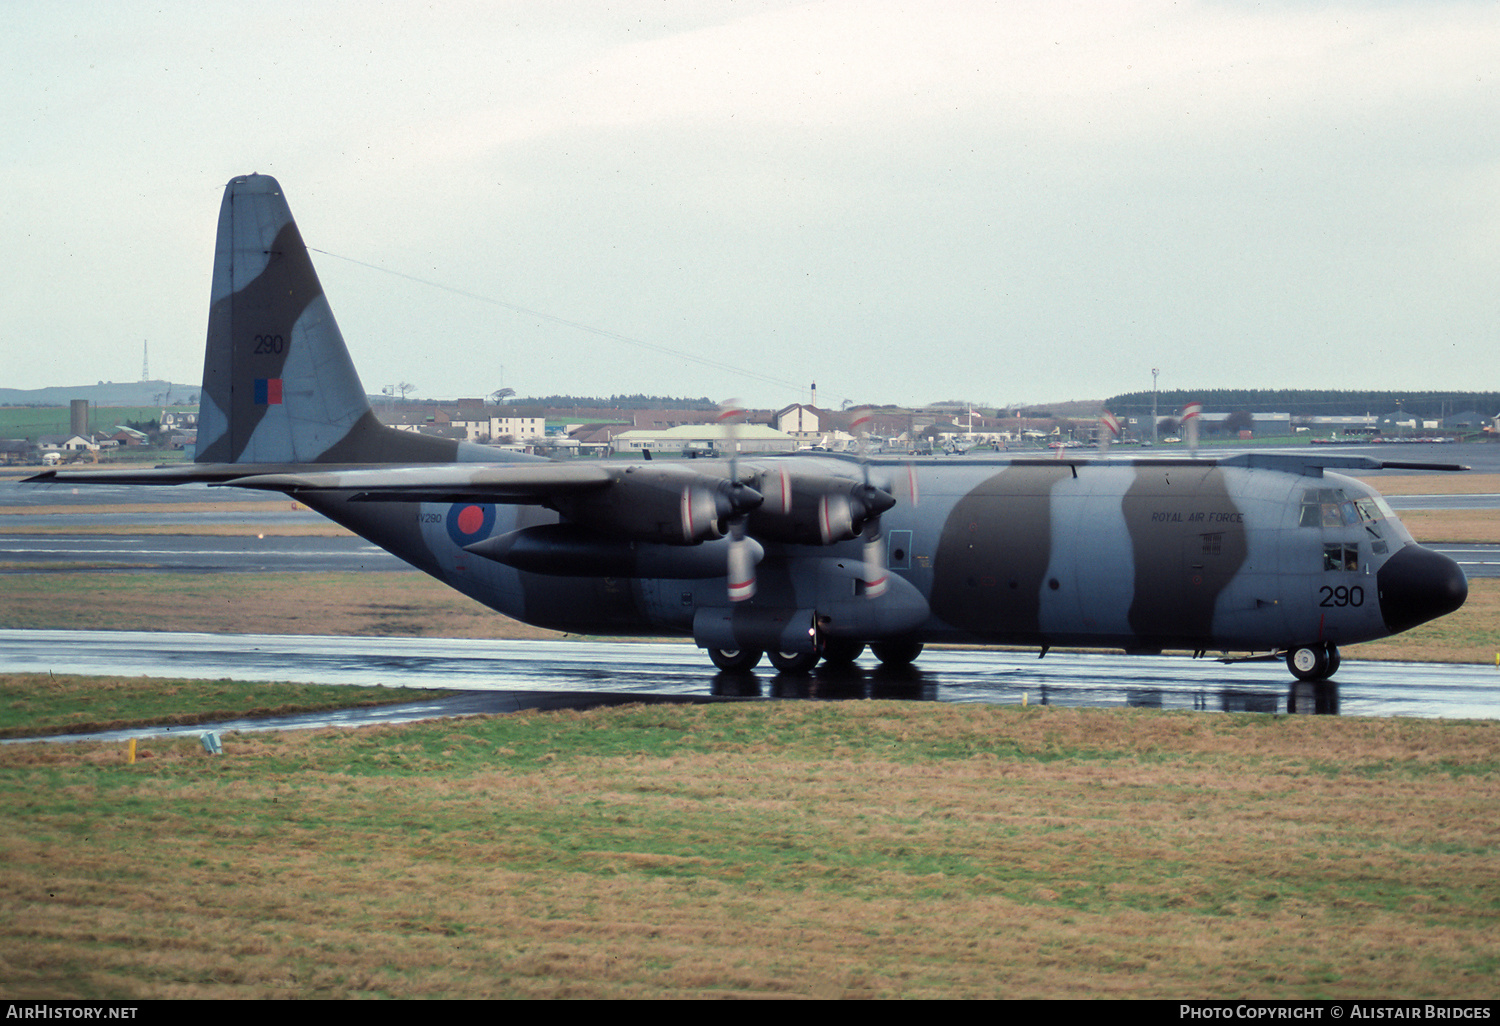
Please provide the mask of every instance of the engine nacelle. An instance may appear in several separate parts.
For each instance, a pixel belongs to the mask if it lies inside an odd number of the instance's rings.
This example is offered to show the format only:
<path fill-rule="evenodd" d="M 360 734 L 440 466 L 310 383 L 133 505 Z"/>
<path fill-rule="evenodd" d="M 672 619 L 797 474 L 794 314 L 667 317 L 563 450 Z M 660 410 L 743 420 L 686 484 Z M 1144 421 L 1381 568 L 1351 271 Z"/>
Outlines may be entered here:
<path fill-rule="evenodd" d="M 760 538 L 802 545 L 826 545 L 859 537 L 865 523 L 895 505 L 895 499 L 889 493 L 858 480 L 830 475 L 809 476 L 793 474 L 790 483 L 790 502 L 782 509 L 769 509 L 765 506 L 753 513 L 748 522 L 749 533 Z"/>
<path fill-rule="evenodd" d="M 725 536 L 729 518 L 760 505 L 760 494 L 752 489 L 684 468 L 669 466 L 639 466 L 626 469 L 606 488 L 556 499 L 552 507 L 573 523 L 590 527 L 603 534 L 671 545 L 691 545 Z"/>
<path fill-rule="evenodd" d="M 588 528 L 572 524 L 552 524 L 523 529 L 468 545 L 465 550 L 523 571 L 554 576 L 686 579 L 723 578 L 730 564 L 730 540 L 711 540 L 697 546 L 669 545 L 601 535 Z M 744 539 L 741 557 L 751 568 L 763 558 L 764 549 L 752 539 Z"/>

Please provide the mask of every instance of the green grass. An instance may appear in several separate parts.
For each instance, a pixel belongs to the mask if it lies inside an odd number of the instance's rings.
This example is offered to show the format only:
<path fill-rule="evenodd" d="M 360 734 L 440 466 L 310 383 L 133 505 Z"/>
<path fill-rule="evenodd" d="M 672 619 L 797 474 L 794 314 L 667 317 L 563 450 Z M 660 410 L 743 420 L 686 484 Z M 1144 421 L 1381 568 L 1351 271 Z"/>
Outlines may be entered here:
<path fill-rule="evenodd" d="M 70 410 L 66 407 L 0 407 L 0 437 L 35 439 L 44 434 L 68 434 L 72 432 Z M 102 432 L 130 422 L 142 423 L 160 419 L 163 407 L 96 407 L 91 405 L 89 411 L 89 432 Z"/>
<path fill-rule="evenodd" d="M 191 681 L 137 677 L 93 677 L 41 674 L 0 674 L 0 737 L 95 731 L 153 724 L 190 724 L 224 719 L 417 701 L 448 695 L 452 692 L 380 687 L 355 687 L 231 681 Z"/>
<path fill-rule="evenodd" d="M 360 730 L 230 735 L 222 758 L 209 758 L 194 741 L 145 741 L 136 765 L 124 765 L 121 745 L 0 746 L 0 990 L 13 997 L 516 996 L 1003 996 L 1485 997 L 1493 993 L 1500 886 L 1493 870 L 1500 847 L 1491 828 L 1500 724 L 911 704 L 766 702 L 620 708 L 582 713 L 523 714 Z M 194 707 L 191 684 L 177 698 Z"/>

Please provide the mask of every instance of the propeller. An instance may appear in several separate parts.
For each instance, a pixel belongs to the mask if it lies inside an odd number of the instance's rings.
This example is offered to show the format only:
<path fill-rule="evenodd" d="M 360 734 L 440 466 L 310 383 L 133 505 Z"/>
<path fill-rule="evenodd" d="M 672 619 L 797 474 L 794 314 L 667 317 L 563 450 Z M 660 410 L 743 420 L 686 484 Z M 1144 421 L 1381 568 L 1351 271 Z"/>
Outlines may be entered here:
<path fill-rule="evenodd" d="M 1197 453 L 1199 427 L 1202 411 L 1202 404 L 1196 401 L 1187 403 L 1182 412 L 1181 421 L 1188 439 L 1190 457 L 1195 457 Z"/>
<path fill-rule="evenodd" d="M 1099 452 L 1101 457 L 1107 455 L 1108 449 L 1112 440 L 1121 436 L 1122 432 L 1122 425 L 1119 419 L 1106 409 L 1102 413 L 1100 418 L 1099 443 Z"/>
<path fill-rule="evenodd" d="M 739 449 L 738 422 L 744 411 L 735 400 L 729 400 L 722 404 L 718 421 L 725 426 L 725 437 L 730 451 L 729 494 L 731 504 L 735 509 L 728 522 L 729 543 L 727 561 L 728 595 L 730 603 L 748 601 L 756 592 L 755 554 L 746 536 L 746 524 L 749 512 L 762 503 L 748 501 L 748 495 L 761 495 L 740 479 L 738 464 Z"/>
<path fill-rule="evenodd" d="M 858 455 L 863 473 L 863 493 L 860 498 L 867 510 L 873 513 L 865 520 L 862 531 L 865 592 L 867 598 L 878 598 L 886 592 L 888 585 L 888 573 L 885 556 L 885 548 L 880 527 L 880 514 L 894 504 L 894 500 L 871 484 L 868 454 L 868 424 L 871 417 L 867 415 L 856 420 L 853 425 L 858 436 Z"/>

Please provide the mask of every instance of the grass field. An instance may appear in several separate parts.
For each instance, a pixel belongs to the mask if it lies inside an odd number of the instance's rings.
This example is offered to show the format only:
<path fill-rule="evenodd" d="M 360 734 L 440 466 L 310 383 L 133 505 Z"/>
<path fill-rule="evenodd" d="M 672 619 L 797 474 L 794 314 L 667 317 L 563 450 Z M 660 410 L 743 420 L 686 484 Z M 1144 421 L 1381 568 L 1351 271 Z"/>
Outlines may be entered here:
<path fill-rule="evenodd" d="M 444 696 L 451 692 L 391 687 L 348 687 L 222 680 L 209 682 L 137 677 L 92 677 L 37 673 L 29 674 L 0 674 L 0 738 L 96 732 L 143 726 L 187 726 L 224 720 L 417 701 Z"/>
<path fill-rule="evenodd" d="M 1494 998 L 1500 962 L 1500 885 L 1493 814 L 1500 768 L 1500 724 L 871 703 L 631 707 L 593 712 L 493 717 L 396 728 L 229 736 L 218 759 L 191 740 L 145 742 L 133 767 L 117 745 L 0 746 L 0 991 L 10 998 L 849 996 L 853 997 Z"/>
<path fill-rule="evenodd" d="M 0 437 L 34 439 L 44 434 L 71 434 L 71 413 L 68 407 L 0 407 Z M 143 423 L 158 420 L 162 414 L 162 407 L 96 407 L 91 405 L 89 409 L 89 432 L 102 432 L 130 422 Z"/>

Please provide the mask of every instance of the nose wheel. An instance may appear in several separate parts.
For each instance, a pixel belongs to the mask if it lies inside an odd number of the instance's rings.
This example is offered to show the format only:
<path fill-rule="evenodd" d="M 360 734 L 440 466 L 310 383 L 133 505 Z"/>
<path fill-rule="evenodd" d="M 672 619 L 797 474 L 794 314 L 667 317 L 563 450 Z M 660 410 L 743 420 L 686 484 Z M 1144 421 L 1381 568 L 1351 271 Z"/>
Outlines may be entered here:
<path fill-rule="evenodd" d="M 1338 671 L 1341 661 L 1337 646 L 1331 643 L 1293 648 L 1286 653 L 1287 666 L 1293 676 L 1302 681 L 1326 680 Z"/>

